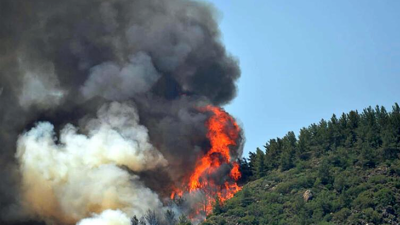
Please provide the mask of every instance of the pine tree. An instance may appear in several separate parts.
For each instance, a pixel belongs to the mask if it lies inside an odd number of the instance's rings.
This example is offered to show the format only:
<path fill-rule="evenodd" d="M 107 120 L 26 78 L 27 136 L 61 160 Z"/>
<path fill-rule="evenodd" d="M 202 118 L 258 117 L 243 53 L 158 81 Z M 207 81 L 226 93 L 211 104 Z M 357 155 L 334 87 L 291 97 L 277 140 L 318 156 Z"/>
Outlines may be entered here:
<path fill-rule="evenodd" d="M 361 150 L 360 155 L 360 162 L 362 165 L 362 166 L 371 168 L 375 166 L 378 160 L 378 158 L 377 151 L 373 148 L 367 143 L 365 143 Z"/>
<path fill-rule="evenodd" d="M 339 127 L 339 122 L 335 114 L 334 113 L 330 120 L 328 123 L 328 131 L 330 139 L 331 144 L 331 148 L 336 149 L 339 145 L 340 147 L 341 137 Z"/>
<path fill-rule="evenodd" d="M 392 112 L 390 117 L 392 130 L 394 137 L 396 141 L 396 147 L 399 148 L 400 148 L 400 108 L 398 104 L 396 102 L 395 105 L 393 107 Z"/>
<path fill-rule="evenodd" d="M 297 147 L 296 157 L 302 160 L 306 160 L 308 159 L 310 155 L 308 153 L 310 150 L 310 144 L 311 134 L 308 129 L 304 128 L 303 127 L 300 131 L 298 143 L 298 149 Z"/>
<path fill-rule="evenodd" d="M 167 225 L 175 225 L 176 223 L 176 214 L 171 210 L 167 210 L 165 214 L 165 218 Z"/>
<path fill-rule="evenodd" d="M 265 176 L 265 169 L 266 171 L 265 162 L 265 155 L 263 151 L 261 149 L 257 148 L 256 153 L 255 163 L 254 167 L 253 176 L 257 177 L 255 178 L 260 178 L 264 176 Z"/>
<path fill-rule="evenodd" d="M 323 118 L 318 125 L 317 128 L 316 135 L 317 143 L 319 147 L 319 149 L 323 151 L 322 153 L 328 151 L 330 148 L 330 139 L 328 127 L 328 124 Z"/>
<path fill-rule="evenodd" d="M 251 178 L 252 174 L 251 168 L 249 163 L 247 159 L 245 158 L 243 158 L 238 160 L 239 165 L 239 169 L 241 173 L 241 176 L 238 182 L 242 184 L 247 182 Z"/>
<path fill-rule="evenodd" d="M 179 218 L 178 223 L 177 225 L 192 225 L 192 223 L 188 220 L 186 216 L 182 214 Z"/>
<path fill-rule="evenodd" d="M 277 138 L 278 139 L 272 139 L 264 146 L 266 153 L 265 161 L 265 165 L 266 169 L 274 169 L 278 167 L 279 167 L 280 158 L 282 151 L 282 143 L 281 139 Z"/>
<path fill-rule="evenodd" d="M 326 185 L 331 184 L 332 184 L 333 180 L 332 173 L 331 175 L 330 169 L 330 165 L 328 161 L 329 160 L 324 159 L 321 164 L 318 170 L 318 176 L 320 179 L 322 184 Z"/>
<path fill-rule="evenodd" d="M 284 171 L 290 169 L 294 167 L 294 159 L 296 151 L 296 138 L 294 132 L 290 132 L 283 138 L 282 143 L 283 141 L 283 150 L 280 163 L 281 165 L 281 171 Z"/>
<path fill-rule="evenodd" d="M 131 225 L 139 225 L 139 221 L 135 215 L 131 220 Z"/>
<path fill-rule="evenodd" d="M 251 192 L 250 194 L 249 188 L 245 187 L 241 192 L 241 196 L 240 201 L 242 203 L 240 203 L 242 207 L 246 207 L 246 206 L 251 204 L 253 200 L 251 197 Z"/>
<path fill-rule="evenodd" d="M 356 129 L 358 128 L 359 124 L 360 117 L 357 111 L 350 111 L 350 112 L 347 116 L 348 120 L 347 121 L 347 129 L 348 133 L 346 134 L 347 138 L 345 143 L 346 147 L 353 147 L 355 144 L 357 140 L 357 136 Z"/>
<path fill-rule="evenodd" d="M 153 210 L 148 210 L 145 216 L 146 222 L 147 220 L 148 225 L 159 225 L 160 223 L 159 219 L 155 211 Z"/>

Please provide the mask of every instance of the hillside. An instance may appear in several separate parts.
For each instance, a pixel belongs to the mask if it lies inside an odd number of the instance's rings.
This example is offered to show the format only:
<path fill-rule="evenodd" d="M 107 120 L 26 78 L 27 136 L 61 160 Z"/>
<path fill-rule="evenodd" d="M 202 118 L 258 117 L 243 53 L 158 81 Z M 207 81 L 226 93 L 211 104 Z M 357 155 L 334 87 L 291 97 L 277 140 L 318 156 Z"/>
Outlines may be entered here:
<path fill-rule="evenodd" d="M 400 106 L 396 103 L 390 113 L 383 107 L 367 108 L 361 112 L 352 111 L 337 118 L 334 114 L 329 121 L 323 120 L 300 130 L 297 138 L 293 132 L 289 132 L 285 137 L 273 139 L 267 142 L 263 149 L 258 149 L 246 159 L 241 160 L 241 168 L 243 189 L 234 197 L 223 204 L 217 202 L 212 213 L 202 225 L 227 224 L 368 224 L 400 224 L 400 203 Z"/>

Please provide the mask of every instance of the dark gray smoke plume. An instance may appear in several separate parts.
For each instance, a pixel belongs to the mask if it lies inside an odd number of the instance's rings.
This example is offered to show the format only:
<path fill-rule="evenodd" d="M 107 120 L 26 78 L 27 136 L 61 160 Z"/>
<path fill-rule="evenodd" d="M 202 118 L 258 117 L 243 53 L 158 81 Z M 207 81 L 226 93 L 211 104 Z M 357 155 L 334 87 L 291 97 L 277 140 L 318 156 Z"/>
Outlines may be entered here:
<path fill-rule="evenodd" d="M 236 94 L 235 81 L 241 76 L 237 61 L 228 54 L 221 42 L 214 9 L 204 2 L 186 0 L 0 0 L 0 223 L 17 224 L 28 220 L 52 223 L 74 223 L 86 215 L 84 210 L 96 212 L 95 206 L 77 205 L 83 209 L 79 212 L 69 212 L 66 208 L 71 204 L 59 201 L 62 194 L 73 198 L 75 189 L 64 185 L 62 179 L 71 179 L 76 182 L 83 182 L 75 170 L 55 175 L 51 173 L 44 175 L 55 165 L 60 166 L 57 173 L 66 167 L 87 170 L 94 180 L 99 173 L 90 168 L 111 162 L 119 167 L 108 169 L 104 166 L 98 166 L 107 171 L 114 171 L 124 179 L 140 180 L 140 184 L 134 186 L 150 196 L 149 189 L 161 198 L 167 196 L 171 188 L 193 169 L 193 164 L 207 149 L 206 129 L 204 124 L 209 115 L 198 111 L 198 107 L 208 104 L 220 106 L 230 101 Z M 95 149 L 100 138 L 116 137 L 122 139 L 115 146 L 120 147 L 121 143 L 128 149 L 134 149 L 136 156 L 142 157 L 144 165 L 133 165 L 115 154 L 113 142 L 104 147 L 113 151 L 109 154 L 86 153 L 92 161 L 83 161 L 77 166 L 72 159 L 88 149 Z M 41 203 L 35 208 L 33 196 L 39 193 L 32 185 L 32 175 L 36 179 L 50 177 L 61 180 L 53 184 L 54 197 L 60 206 L 54 211 L 38 212 L 43 208 Z M 66 152 L 69 156 L 53 154 L 54 151 Z M 99 204 L 126 204 L 119 201 L 108 202 Z M 40 161 L 47 164 L 38 166 L 34 163 Z M 134 215 L 142 212 L 134 209 Z M 152 207 L 159 203 L 151 202 Z M 30 206 L 25 202 L 28 197 Z M 125 124 L 132 124 L 132 129 Z M 30 157 L 37 157 L 32 162 Z"/>

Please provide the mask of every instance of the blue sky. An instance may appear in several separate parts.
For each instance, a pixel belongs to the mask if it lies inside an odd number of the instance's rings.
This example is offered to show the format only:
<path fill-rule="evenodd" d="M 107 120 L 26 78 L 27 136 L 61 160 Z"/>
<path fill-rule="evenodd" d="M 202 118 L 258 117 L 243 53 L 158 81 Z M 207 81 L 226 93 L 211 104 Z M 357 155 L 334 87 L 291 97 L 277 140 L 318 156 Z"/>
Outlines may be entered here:
<path fill-rule="evenodd" d="M 242 75 L 238 83 L 239 92 L 237 98 L 224 108 L 238 119 L 244 128 L 246 137 L 245 155 L 264 145 L 269 139 L 284 136 L 289 130 L 298 133 L 299 129 L 323 118 L 328 120 L 333 113 L 338 114 L 352 110 L 361 110 L 368 106 L 382 105 L 391 108 L 394 102 L 400 102 L 400 0 L 356 0 L 326 1 L 316 0 L 294 1 L 240 0 L 209 0 L 221 13 L 220 26 L 225 44 L 229 52 L 240 60 Z"/>

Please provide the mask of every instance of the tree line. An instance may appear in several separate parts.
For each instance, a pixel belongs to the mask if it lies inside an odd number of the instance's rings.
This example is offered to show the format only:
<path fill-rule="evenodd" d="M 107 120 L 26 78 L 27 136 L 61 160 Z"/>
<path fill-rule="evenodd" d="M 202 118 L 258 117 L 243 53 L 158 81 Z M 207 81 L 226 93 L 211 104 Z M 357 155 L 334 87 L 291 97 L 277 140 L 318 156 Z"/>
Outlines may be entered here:
<path fill-rule="evenodd" d="M 395 103 L 390 113 L 383 106 L 369 107 L 365 109 L 360 113 L 357 111 L 351 111 L 348 113 L 344 113 L 338 118 L 335 114 L 327 121 L 323 119 L 317 124 L 312 124 L 308 127 L 300 130 L 298 137 L 292 131 L 287 133 L 283 138 L 277 138 L 269 140 L 264 146 L 264 150 L 257 148 L 255 152 L 250 152 L 249 157 L 240 160 L 242 176 L 241 182 L 243 183 L 263 177 L 271 170 L 279 169 L 281 171 L 285 171 L 294 167 L 299 162 L 308 160 L 314 157 L 319 157 L 324 154 L 331 152 L 338 152 L 337 157 L 337 163 L 343 163 L 348 166 L 343 158 L 349 157 L 349 155 L 358 155 L 351 164 L 372 168 L 378 163 L 384 160 L 397 158 L 400 147 L 400 109 L 399 104 Z M 344 149 L 351 149 L 351 152 L 344 151 Z"/>

